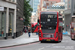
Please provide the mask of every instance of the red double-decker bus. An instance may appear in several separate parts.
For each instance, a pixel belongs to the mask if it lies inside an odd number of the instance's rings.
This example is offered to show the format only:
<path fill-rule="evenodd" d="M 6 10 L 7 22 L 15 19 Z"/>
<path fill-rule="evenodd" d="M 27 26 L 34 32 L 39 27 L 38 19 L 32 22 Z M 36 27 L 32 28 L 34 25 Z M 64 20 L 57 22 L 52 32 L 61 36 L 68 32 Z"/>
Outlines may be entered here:
<path fill-rule="evenodd" d="M 61 26 L 62 22 L 59 22 L 59 20 L 58 15 L 59 17 L 58 12 L 50 12 L 46 11 L 48 12 L 42 12 L 40 13 L 39 26 L 39 41 L 43 42 L 44 41 L 54 41 L 61 42 L 62 40 L 62 24 Z"/>
<path fill-rule="evenodd" d="M 32 29 L 32 33 L 37 33 L 38 31 L 38 26 L 39 28 L 38 23 L 32 23 L 31 25 Z"/>
<path fill-rule="evenodd" d="M 70 28 L 71 32 L 70 30 L 71 34 L 71 39 L 74 40 L 75 40 L 75 22 L 71 22 L 71 30 Z"/>

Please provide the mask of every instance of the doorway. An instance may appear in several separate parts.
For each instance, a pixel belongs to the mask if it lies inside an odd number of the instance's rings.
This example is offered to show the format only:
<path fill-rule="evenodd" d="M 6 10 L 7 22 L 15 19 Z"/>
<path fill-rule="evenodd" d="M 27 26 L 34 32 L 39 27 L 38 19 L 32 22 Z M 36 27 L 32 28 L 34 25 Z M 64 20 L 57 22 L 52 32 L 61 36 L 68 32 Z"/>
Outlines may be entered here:
<path fill-rule="evenodd" d="M 8 36 L 12 36 L 13 30 L 13 18 L 14 14 L 10 12 L 9 15 L 9 25 Z"/>
<path fill-rule="evenodd" d="M 3 37 L 4 36 L 4 32 L 5 22 L 5 12 L 0 12 L 0 37 Z"/>

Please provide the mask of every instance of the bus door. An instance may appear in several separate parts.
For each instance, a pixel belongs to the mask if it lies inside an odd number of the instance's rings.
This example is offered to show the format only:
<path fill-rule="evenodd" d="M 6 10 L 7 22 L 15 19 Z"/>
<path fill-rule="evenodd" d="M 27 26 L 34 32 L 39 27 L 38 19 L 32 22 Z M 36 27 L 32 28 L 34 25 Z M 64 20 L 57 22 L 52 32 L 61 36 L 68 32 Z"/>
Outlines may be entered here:
<path fill-rule="evenodd" d="M 61 25 L 58 29 L 58 39 L 61 40 L 62 38 L 62 29 Z"/>
<path fill-rule="evenodd" d="M 62 40 L 62 32 L 63 32 L 62 28 L 63 26 L 63 22 L 61 21 L 59 21 L 59 26 L 58 30 L 59 34 L 58 32 L 59 36 L 58 34 L 59 40 Z"/>

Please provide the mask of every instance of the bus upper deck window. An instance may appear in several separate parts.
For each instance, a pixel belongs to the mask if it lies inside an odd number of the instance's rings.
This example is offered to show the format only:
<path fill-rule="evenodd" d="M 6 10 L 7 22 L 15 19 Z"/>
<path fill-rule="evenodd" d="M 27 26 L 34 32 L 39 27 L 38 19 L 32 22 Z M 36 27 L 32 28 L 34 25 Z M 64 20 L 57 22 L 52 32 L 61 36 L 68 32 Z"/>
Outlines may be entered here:
<path fill-rule="evenodd" d="M 54 18 L 57 18 L 57 15 L 54 15 Z"/>

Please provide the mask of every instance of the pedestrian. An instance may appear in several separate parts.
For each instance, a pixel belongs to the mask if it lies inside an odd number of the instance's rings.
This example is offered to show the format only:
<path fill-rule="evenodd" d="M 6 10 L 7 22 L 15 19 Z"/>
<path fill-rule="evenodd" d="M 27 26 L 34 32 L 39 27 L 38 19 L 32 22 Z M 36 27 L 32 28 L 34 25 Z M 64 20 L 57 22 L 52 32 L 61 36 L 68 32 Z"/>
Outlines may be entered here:
<path fill-rule="evenodd" d="M 27 32 L 26 28 L 25 30 L 25 34 Z"/>
<path fill-rule="evenodd" d="M 30 26 L 28 29 L 28 34 L 29 38 L 31 36 L 30 32 L 31 32 Z"/>
<path fill-rule="evenodd" d="M 23 32 L 25 32 L 25 25 L 23 28 Z"/>

